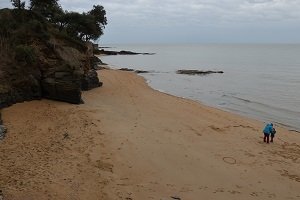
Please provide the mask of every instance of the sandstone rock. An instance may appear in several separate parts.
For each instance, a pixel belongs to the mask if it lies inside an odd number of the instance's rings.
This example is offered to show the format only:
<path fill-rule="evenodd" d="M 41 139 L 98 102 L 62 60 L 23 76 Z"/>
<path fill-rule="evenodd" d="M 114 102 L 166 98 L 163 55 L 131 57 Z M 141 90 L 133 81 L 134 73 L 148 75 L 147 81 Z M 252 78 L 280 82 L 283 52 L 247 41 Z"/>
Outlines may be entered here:
<path fill-rule="evenodd" d="M 42 82 L 43 97 L 55 100 L 63 101 L 71 103 L 78 104 L 82 103 L 81 94 L 80 84 L 80 80 L 78 79 L 72 79 L 74 80 L 70 79 L 72 78 L 66 79 L 45 78 Z"/>
<path fill-rule="evenodd" d="M 0 108 L 8 107 L 9 106 L 15 103 L 32 100 L 35 99 L 40 99 L 42 94 L 41 95 L 41 91 L 40 82 L 31 74 L 22 77 L 21 75 L 16 74 L 12 74 L 11 77 L 11 84 L 6 86 L 5 85 L 5 89 L 0 89 Z"/>
<path fill-rule="evenodd" d="M 103 83 L 99 81 L 98 75 L 96 71 L 94 70 L 90 70 L 86 73 L 85 73 L 82 79 L 81 84 L 81 89 L 85 91 L 88 90 L 95 88 L 100 87 L 104 84 Z"/>
<path fill-rule="evenodd" d="M 46 98 L 73 103 L 77 104 L 82 103 L 81 94 L 81 86 L 85 91 L 102 85 L 97 76 L 97 74 L 94 70 L 99 64 L 103 64 L 100 59 L 93 55 L 93 44 L 89 42 L 85 43 L 79 41 L 75 42 L 54 31 L 48 31 L 52 28 L 46 23 L 42 21 L 40 23 L 45 25 L 44 30 L 47 35 L 45 38 L 39 33 L 31 33 L 26 36 L 26 40 L 20 42 L 20 49 L 27 50 L 26 53 L 30 52 L 30 57 L 35 57 L 30 63 L 21 59 L 15 59 L 15 51 L 13 47 L 6 56 L 1 58 L 0 69 L 0 108 L 6 107 L 15 103 L 37 99 Z M 5 14 L 7 21 L 15 20 L 14 15 L 7 11 L 8 13 L 0 13 L 0 18 Z M 27 23 L 20 23 L 16 29 L 22 32 Z M 40 20 L 31 15 L 23 15 L 29 18 L 23 20 Z M 12 34 L 11 41 L 7 40 L 9 46 L 14 46 Z M 28 49 L 33 50 L 28 52 Z M 28 30 L 31 31 L 30 27 Z"/>
<path fill-rule="evenodd" d="M 99 66 L 93 68 L 96 70 L 102 70 L 106 69 L 107 70 L 112 69 L 106 65 L 97 65 Z"/>
<path fill-rule="evenodd" d="M 13 104 L 14 102 L 11 96 L 10 92 L 6 92 L 4 93 L 0 93 L 0 108 L 8 107 L 9 106 Z"/>
<path fill-rule="evenodd" d="M 104 68 L 103 64 L 104 65 L 106 66 L 107 64 L 102 62 L 101 59 L 96 56 L 93 56 L 91 60 L 92 60 L 92 69 L 96 70 L 100 70 Z"/>

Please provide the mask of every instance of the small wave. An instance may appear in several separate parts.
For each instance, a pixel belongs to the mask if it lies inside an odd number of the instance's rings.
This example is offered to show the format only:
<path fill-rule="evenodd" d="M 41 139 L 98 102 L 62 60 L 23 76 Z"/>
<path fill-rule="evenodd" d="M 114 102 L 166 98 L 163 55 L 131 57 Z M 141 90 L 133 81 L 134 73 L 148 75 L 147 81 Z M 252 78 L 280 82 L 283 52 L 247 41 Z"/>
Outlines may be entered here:
<path fill-rule="evenodd" d="M 167 92 L 161 89 L 158 89 L 156 90 L 162 93 L 166 93 Z"/>
<path fill-rule="evenodd" d="M 254 102 L 248 99 L 246 99 L 234 96 L 228 96 L 239 100 L 240 100 L 244 102 L 251 103 L 257 103 L 259 102 Z M 225 96 L 227 96 L 226 94 Z"/>
<path fill-rule="evenodd" d="M 288 108 L 283 108 L 276 106 L 274 106 L 260 102 L 247 99 L 239 97 L 234 96 L 232 95 L 228 95 L 224 94 L 223 96 L 222 94 L 222 97 L 226 97 L 238 100 L 248 104 L 255 104 L 257 106 L 264 107 L 271 110 L 276 110 L 282 112 L 287 112 L 295 114 L 299 114 L 300 116 L 300 113 L 294 110 L 286 109 Z"/>

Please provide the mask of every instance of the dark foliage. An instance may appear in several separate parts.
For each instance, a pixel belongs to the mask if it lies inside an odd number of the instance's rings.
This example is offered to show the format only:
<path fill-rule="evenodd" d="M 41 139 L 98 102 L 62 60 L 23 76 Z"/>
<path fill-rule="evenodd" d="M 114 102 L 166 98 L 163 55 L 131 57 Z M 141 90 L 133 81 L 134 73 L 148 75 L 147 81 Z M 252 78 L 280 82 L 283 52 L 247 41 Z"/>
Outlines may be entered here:
<path fill-rule="evenodd" d="M 25 2 L 20 0 L 11 0 L 13 6 L 18 9 L 25 9 Z"/>
<path fill-rule="evenodd" d="M 50 20 L 54 17 L 57 12 L 61 11 L 61 8 L 59 4 L 58 5 L 58 0 L 30 0 L 30 10 L 32 10 L 39 13 L 43 16 Z"/>
<path fill-rule="evenodd" d="M 15 49 L 15 59 L 19 62 L 24 62 L 31 65 L 36 63 L 37 57 L 34 49 L 30 46 L 22 45 L 18 45 Z"/>

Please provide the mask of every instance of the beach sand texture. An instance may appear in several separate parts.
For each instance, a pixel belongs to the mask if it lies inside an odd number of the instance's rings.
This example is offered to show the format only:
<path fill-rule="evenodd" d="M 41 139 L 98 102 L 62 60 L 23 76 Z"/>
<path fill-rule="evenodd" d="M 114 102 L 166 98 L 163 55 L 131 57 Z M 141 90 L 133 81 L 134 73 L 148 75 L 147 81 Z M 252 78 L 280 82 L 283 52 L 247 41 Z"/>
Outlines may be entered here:
<path fill-rule="evenodd" d="M 191 100 L 176 97 L 155 91 L 148 86 L 143 78 L 133 73 L 113 70 L 101 70 L 100 76 L 105 86 L 83 93 L 85 104 L 75 105 L 47 100 L 33 101 L 15 105 L 2 111 L 4 122 L 8 129 L 7 137 L 0 144 L 0 187 L 6 200 L 58 199 L 74 200 L 78 199 L 87 200 L 144 200 L 148 199 L 163 200 L 179 199 L 184 200 L 215 199 L 300 199 L 300 135 L 277 126 L 277 136 L 274 144 L 264 144 L 261 133 L 264 123 L 205 106 Z"/>

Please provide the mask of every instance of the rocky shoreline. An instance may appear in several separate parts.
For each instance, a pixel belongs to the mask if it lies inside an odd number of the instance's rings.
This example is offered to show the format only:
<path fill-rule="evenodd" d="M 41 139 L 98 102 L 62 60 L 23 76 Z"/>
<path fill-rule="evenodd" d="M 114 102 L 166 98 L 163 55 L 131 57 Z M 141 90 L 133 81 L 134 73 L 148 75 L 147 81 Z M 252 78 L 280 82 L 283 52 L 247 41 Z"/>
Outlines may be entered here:
<path fill-rule="evenodd" d="M 102 86 L 96 72 L 98 64 L 103 64 L 100 59 L 94 55 L 95 45 L 91 42 L 74 37 L 72 35 L 64 34 L 51 23 L 28 10 L 21 12 L 15 13 L 15 10 L 5 9 L 0 9 L 0 18 L 5 20 L 1 23 L 10 25 L 11 21 L 14 26 L 3 27 L 5 31 L 0 33 L 1 40 L 0 47 L 0 109 L 4 108 L 16 103 L 33 100 L 38 100 L 44 98 L 56 100 L 76 104 L 82 103 L 81 91 L 88 90 Z M 34 29 L 30 24 L 38 24 Z"/>
<path fill-rule="evenodd" d="M 129 68 L 120 68 L 119 70 L 123 71 L 127 71 L 134 72 L 138 74 L 145 73 L 149 73 L 149 71 L 143 70 L 137 70 Z"/>
<path fill-rule="evenodd" d="M 140 53 L 129 51 L 122 50 L 120 51 L 111 51 L 102 49 L 98 49 L 93 52 L 97 55 L 153 55 L 156 53 Z"/>
<path fill-rule="evenodd" d="M 38 100 L 42 98 L 46 98 L 61 101 L 77 104 L 82 103 L 81 92 L 102 86 L 103 83 L 99 81 L 96 71 L 98 64 L 103 64 L 99 58 L 95 58 L 92 52 L 89 48 L 90 44 L 87 44 L 87 52 L 83 53 L 71 48 L 62 48 L 56 52 L 48 52 L 48 56 L 51 53 L 55 55 L 50 55 L 51 59 L 45 55 L 40 57 L 40 63 L 39 67 L 31 67 L 29 71 L 21 73 L 19 69 L 7 69 L 4 66 L 1 70 L 3 80 L 8 83 L 2 82 L 0 86 L 0 108 L 4 108 L 12 105 L 16 103 L 33 100 Z M 49 51 L 49 49 L 44 49 L 44 51 Z"/>

